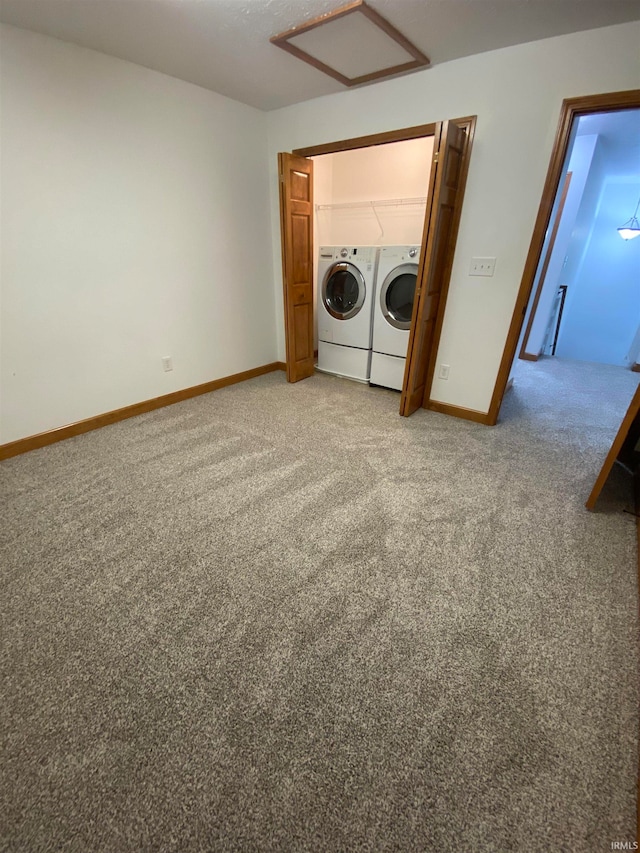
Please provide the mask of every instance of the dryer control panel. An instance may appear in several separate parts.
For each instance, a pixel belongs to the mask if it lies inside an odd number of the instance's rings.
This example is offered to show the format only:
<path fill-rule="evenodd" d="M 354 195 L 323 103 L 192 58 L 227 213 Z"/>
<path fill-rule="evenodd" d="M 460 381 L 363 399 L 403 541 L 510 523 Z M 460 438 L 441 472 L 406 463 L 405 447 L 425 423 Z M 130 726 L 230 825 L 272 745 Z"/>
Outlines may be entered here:
<path fill-rule="evenodd" d="M 373 270 L 378 251 L 378 247 L 348 247 L 342 246 L 340 247 L 321 247 L 319 254 L 320 261 L 326 260 L 343 261 L 357 264 L 360 268 L 369 271 Z"/>
<path fill-rule="evenodd" d="M 390 246 L 386 247 L 382 247 L 380 251 L 380 262 L 392 260 L 399 262 L 406 261 L 418 264 L 420 255 L 420 246 Z"/>

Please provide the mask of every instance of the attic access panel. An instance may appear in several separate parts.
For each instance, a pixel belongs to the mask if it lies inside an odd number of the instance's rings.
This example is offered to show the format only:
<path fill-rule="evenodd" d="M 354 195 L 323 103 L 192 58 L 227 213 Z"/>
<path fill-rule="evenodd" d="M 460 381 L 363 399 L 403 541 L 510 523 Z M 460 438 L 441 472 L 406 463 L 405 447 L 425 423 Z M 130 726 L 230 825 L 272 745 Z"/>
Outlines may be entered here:
<path fill-rule="evenodd" d="M 272 43 L 349 87 L 405 72 L 429 66 L 430 60 L 391 24 L 362 0 L 358 1 L 325 14 L 271 38 Z"/>

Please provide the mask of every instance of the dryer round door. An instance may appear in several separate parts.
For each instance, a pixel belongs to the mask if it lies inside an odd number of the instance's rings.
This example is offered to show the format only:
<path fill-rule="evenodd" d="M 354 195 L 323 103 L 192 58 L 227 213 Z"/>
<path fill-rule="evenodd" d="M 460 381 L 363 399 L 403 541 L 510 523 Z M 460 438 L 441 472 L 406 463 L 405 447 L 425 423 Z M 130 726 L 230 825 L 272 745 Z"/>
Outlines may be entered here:
<path fill-rule="evenodd" d="M 402 330 L 410 330 L 416 285 L 418 268 L 416 264 L 407 263 L 394 268 L 386 277 L 383 282 L 380 293 L 380 307 L 385 320 L 393 327 Z"/>
<path fill-rule="evenodd" d="M 362 308 L 366 294 L 366 287 L 363 275 L 357 267 L 347 262 L 338 262 L 331 265 L 325 274 L 322 285 L 322 299 L 326 309 L 331 316 L 339 320 L 348 320 L 355 316 Z"/>

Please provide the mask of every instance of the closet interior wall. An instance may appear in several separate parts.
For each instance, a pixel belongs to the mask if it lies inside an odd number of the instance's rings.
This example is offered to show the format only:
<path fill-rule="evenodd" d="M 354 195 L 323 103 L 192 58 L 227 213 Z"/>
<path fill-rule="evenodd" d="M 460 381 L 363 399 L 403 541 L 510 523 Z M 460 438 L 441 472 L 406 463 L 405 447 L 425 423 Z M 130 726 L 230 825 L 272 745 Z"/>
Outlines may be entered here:
<path fill-rule="evenodd" d="M 433 136 L 368 147 L 314 157 L 314 309 L 317 304 L 317 273 L 319 246 L 365 246 L 420 245 L 423 231 L 427 192 L 433 152 Z M 317 350 L 317 312 L 314 310 L 314 345 Z"/>

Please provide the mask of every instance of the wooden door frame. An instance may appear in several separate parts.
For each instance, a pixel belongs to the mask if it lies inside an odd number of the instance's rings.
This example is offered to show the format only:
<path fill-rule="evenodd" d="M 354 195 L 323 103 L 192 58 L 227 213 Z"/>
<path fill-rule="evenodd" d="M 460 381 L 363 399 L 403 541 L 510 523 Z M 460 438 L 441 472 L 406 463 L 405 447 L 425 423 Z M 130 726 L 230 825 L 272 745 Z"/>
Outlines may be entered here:
<path fill-rule="evenodd" d="M 549 224 L 556 195 L 560 184 L 574 120 L 582 115 L 591 113 L 640 108 L 640 89 L 571 98 L 563 101 L 555 139 L 535 225 L 496 381 L 487 418 L 489 425 L 496 424 L 518 343 L 543 248 L 545 235 Z"/>
<path fill-rule="evenodd" d="M 435 135 L 438 123 L 437 122 L 342 140 L 292 150 L 291 154 L 302 157 L 311 157 L 426 137 Z M 477 116 L 473 115 L 449 120 L 466 132 L 467 140 L 461 163 L 461 187 L 460 200 L 456 204 L 454 219 L 454 242 L 457 237 L 463 199 L 475 131 Z M 443 297 L 440 302 L 436 319 L 432 349 L 432 359 L 434 363 L 431 367 L 427 394 L 430 394 L 436 355 L 442 329 L 448 294 L 448 279 L 443 284 Z M 428 233 L 427 220 L 430 210 L 426 210 L 421 243 L 421 259 L 424 251 Z M 459 414 L 452 409 L 449 413 L 454 415 Z M 286 303 L 285 305 L 285 324 L 286 322 Z M 465 413 L 457 416 L 466 417 Z"/>
<path fill-rule="evenodd" d="M 640 435 L 640 386 L 639 384 L 625 414 L 589 496 L 585 504 L 587 509 L 594 510 L 598 498 L 615 462 L 623 454 L 623 449 L 626 445 L 630 454 Z M 640 558 L 640 542 L 639 544 L 639 560 Z"/>
<path fill-rule="evenodd" d="M 431 136 L 435 135 L 436 123 L 422 125 L 354 138 L 353 138 L 292 150 L 293 155 L 304 157 L 312 157 L 379 145 Z M 471 119 L 460 119 L 455 122 L 467 121 Z"/>

